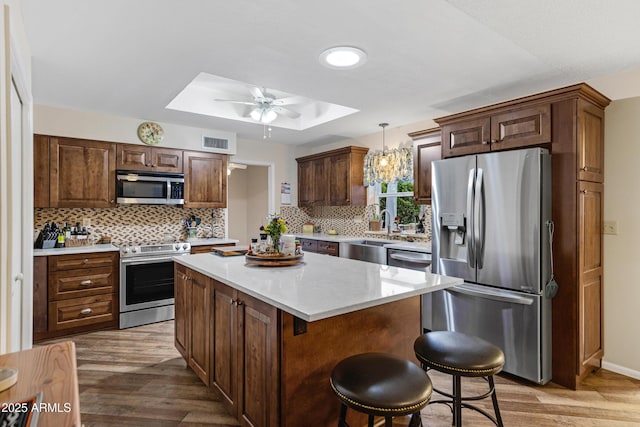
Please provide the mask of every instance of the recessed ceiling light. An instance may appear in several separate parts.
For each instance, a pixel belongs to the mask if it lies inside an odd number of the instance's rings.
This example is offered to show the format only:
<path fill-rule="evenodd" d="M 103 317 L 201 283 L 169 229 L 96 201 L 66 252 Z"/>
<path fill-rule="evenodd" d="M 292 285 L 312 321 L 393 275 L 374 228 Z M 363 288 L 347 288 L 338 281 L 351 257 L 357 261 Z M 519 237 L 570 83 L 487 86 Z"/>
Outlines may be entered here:
<path fill-rule="evenodd" d="M 352 69 L 361 66 L 366 62 L 367 56 L 365 52 L 359 48 L 347 46 L 336 46 L 328 49 L 321 53 L 319 60 L 323 65 L 333 69 Z"/>

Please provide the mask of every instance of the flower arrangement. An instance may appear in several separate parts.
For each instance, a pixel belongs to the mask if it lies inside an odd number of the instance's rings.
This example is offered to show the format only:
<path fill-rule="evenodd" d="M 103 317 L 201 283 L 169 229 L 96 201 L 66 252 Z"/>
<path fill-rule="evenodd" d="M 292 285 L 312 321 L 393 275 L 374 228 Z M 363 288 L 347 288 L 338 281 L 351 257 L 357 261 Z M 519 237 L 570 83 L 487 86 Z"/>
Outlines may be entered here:
<path fill-rule="evenodd" d="M 271 239 L 272 252 L 279 252 L 280 248 L 280 239 L 282 234 L 287 232 L 287 227 L 286 223 L 284 219 L 280 218 L 278 214 L 272 214 L 270 219 L 267 224 L 260 227 L 260 231 L 265 234 L 269 235 Z"/>

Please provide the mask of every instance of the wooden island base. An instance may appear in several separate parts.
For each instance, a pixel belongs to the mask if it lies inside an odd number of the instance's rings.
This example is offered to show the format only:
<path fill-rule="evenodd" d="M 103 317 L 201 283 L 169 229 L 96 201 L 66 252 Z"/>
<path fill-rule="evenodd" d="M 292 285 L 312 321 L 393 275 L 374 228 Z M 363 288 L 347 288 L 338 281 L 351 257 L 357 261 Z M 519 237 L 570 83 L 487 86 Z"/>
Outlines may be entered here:
<path fill-rule="evenodd" d="M 334 317 L 306 324 L 308 332 L 294 336 L 294 317 L 287 313 L 282 313 L 281 398 L 282 427 L 310 426 L 337 426 L 340 404 L 329 384 L 329 379 L 334 366 L 343 359 L 352 355 L 365 352 L 389 352 L 403 357 L 417 363 L 413 350 L 413 343 L 420 333 L 420 296 L 411 298 Z M 348 423 L 352 426 L 366 425 L 366 417 L 352 410 L 348 414 Z"/>
<path fill-rule="evenodd" d="M 413 343 L 420 333 L 420 296 L 411 296 L 404 299 L 312 322 L 305 322 L 285 312 L 181 265 L 176 265 L 176 304 L 175 319 L 176 347 L 196 374 L 220 397 L 225 406 L 244 426 L 263 427 L 324 427 L 337 425 L 340 404 L 330 388 L 329 379 L 336 363 L 351 355 L 371 351 L 392 353 L 418 363 L 413 354 Z M 366 425 L 366 416 L 349 410 L 348 421 L 352 427 Z"/>

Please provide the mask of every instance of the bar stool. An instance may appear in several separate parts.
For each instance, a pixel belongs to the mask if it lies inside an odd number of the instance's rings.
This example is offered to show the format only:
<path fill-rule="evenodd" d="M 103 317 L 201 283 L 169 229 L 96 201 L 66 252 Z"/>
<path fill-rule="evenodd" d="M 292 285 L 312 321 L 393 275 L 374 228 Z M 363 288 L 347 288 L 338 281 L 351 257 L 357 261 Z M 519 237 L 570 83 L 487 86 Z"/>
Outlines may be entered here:
<path fill-rule="evenodd" d="M 434 388 L 436 392 L 448 398 L 443 400 L 435 400 L 428 403 L 445 403 L 451 408 L 453 415 L 453 426 L 462 427 L 462 408 L 472 409 L 482 414 L 493 422 L 496 426 L 503 427 L 494 384 L 493 375 L 501 371 L 504 365 L 504 355 L 500 348 L 480 338 L 451 331 L 433 331 L 418 337 L 414 343 L 414 349 L 417 358 L 422 364 L 423 369 L 427 371 L 431 369 L 448 374 L 453 375 L 453 386 L 452 395 Z M 483 395 L 462 397 L 461 377 L 482 377 L 488 382 L 489 391 Z M 484 410 L 465 402 L 484 399 L 491 397 L 495 414 L 495 418 Z"/>
<path fill-rule="evenodd" d="M 384 416 L 386 427 L 391 427 L 393 417 L 398 416 L 411 415 L 410 427 L 422 426 L 420 415 L 420 411 L 428 402 L 432 393 L 432 384 L 427 374 L 414 363 L 394 355 L 383 353 L 364 353 L 349 357 L 339 362 L 332 371 L 330 382 L 332 389 L 341 402 L 341 407 L 338 427 L 349 427 L 345 420 L 348 407 L 368 415 L 368 426 L 373 427 L 374 416 Z"/>

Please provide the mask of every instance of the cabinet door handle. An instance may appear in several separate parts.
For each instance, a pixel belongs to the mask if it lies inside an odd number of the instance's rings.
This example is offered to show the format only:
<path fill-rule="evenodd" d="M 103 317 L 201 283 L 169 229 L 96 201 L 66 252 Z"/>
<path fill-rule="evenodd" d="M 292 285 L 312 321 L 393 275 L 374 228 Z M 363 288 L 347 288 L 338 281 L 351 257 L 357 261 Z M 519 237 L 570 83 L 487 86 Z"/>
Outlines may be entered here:
<path fill-rule="evenodd" d="M 80 311 L 80 314 L 85 315 L 91 314 L 93 310 L 90 308 L 85 308 Z"/>
<path fill-rule="evenodd" d="M 83 285 L 87 286 L 92 284 L 92 280 L 84 280 L 80 282 L 80 285 Z"/>
<path fill-rule="evenodd" d="M 82 262 L 84 263 L 82 264 L 86 264 L 90 261 L 89 260 L 85 258 Z"/>
<path fill-rule="evenodd" d="M 243 302 L 241 300 L 237 300 L 236 303 L 237 306 L 239 306 L 243 305 Z"/>

